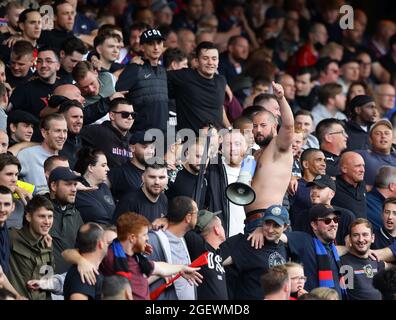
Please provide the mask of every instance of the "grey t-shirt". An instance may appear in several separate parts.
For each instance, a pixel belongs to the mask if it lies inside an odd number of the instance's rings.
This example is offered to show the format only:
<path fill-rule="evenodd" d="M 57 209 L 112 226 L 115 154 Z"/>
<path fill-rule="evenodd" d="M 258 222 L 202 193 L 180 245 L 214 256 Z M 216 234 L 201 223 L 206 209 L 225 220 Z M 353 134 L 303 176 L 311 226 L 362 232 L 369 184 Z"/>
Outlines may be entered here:
<path fill-rule="evenodd" d="M 38 145 L 21 150 L 16 157 L 19 159 L 22 168 L 20 173 L 20 177 L 22 180 L 35 185 L 35 192 L 38 194 L 42 194 L 48 192 L 48 187 L 44 172 L 44 163 L 47 158 L 54 155 L 45 150 L 41 145 Z"/>
<path fill-rule="evenodd" d="M 184 238 L 180 238 L 176 236 L 172 233 L 166 230 L 165 233 L 169 240 L 170 247 L 171 251 L 172 261 L 173 264 L 181 264 L 188 265 L 191 263 L 190 259 L 185 242 L 184 243 Z M 195 300 L 196 298 L 195 290 L 194 286 L 189 284 L 188 281 L 181 277 L 173 283 L 179 300 Z"/>
<path fill-rule="evenodd" d="M 2 130 L 6 132 L 7 132 L 7 117 L 8 117 L 4 109 L 0 105 L 0 130 Z"/>

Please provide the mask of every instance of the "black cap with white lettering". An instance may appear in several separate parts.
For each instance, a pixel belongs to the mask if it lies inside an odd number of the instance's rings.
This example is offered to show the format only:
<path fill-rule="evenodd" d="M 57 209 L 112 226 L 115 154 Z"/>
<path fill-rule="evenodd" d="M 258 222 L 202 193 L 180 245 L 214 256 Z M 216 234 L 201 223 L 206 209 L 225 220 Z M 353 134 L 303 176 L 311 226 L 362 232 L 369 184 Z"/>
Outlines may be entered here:
<path fill-rule="evenodd" d="M 149 43 L 155 40 L 160 40 L 165 41 L 165 39 L 162 35 L 160 31 L 156 29 L 148 29 L 141 34 L 140 39 L 140 44 L 142 44 Z"/>

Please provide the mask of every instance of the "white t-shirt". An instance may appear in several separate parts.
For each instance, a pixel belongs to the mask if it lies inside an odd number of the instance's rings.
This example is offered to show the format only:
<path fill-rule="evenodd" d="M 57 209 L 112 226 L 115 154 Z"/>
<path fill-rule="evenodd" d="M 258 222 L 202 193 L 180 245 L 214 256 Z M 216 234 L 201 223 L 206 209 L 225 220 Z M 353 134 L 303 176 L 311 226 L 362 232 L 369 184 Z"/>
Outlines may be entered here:
<path fill-rule="evenodd" d="M 230 214 L 229 223 L 229 237 L 240 233 L 244 233 L 244 226 L 245 214 L 244 207 L 236 205 L 229 201 L 229 210 Z M 225 167 L 228 181 L 228 185 L 229 184 L 236 182 L 238 178 L 240 171 L 240 167 L 231 167 L 224 162 L 223 162 Z"/>

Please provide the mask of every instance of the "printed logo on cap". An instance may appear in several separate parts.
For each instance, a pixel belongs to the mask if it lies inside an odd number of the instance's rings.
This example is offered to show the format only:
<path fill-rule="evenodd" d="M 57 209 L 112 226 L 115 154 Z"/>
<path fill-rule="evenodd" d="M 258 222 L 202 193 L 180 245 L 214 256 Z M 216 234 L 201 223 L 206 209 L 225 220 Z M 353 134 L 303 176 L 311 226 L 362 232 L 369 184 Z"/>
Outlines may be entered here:
<path fill-rule="evenodd" d="M 274 216 L 279 216 L 281 213 L 281 209 L 278 207 L 273 208 L 271 210 L 271 214 L 276 215 Z"/>
<path fill-rule="evenodd" d="M 150 30 L 146 31 L 145 36 L 146 38 L 150 37 L 154 35 L 157 35 L 161 37 L 163 36 L 161 35 L 160 31 L 153 29 L 154 30 Z"/>

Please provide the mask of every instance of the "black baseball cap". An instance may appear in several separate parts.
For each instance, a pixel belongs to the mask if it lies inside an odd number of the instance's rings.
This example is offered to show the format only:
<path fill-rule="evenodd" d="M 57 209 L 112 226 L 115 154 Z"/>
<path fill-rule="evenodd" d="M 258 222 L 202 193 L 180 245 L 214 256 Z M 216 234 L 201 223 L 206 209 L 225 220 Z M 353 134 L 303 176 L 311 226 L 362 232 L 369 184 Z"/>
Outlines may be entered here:
<path fill-rule="evenodd" d="M 133 145 L 138 143 L 141 144 L 150 144 L 154 142 L 155 141 L 155 137 L 148 134 L 146 136 L 146 132 L 144 131 L 137 131 L 133 133 L 132 134 L 129 143 Z"/>
<path fill-rule="evenodd" d="M 314 180 L 310 182 L 308 182 L 306 186 L 308 187 L 312 187 L 314 185 L 319 186 L 317 187 L 323 188 L 328 187 L 334 191 L 336 191 L 336 186 L 335 182 L 330 176 L 326 175 L 317 175 Z"/>
<path fill-rule="evenodd" d="M 311 207 L 311 208 L 308 213 L 309 219 L 309 221 L 313 221 L 319 218 L 323 218 L 327 216 L 332 213 L 333 213 L 340 216 L 341 212 L 337 210 L 333 207 L 330 205 L 322 204 L 318 204 Z"/>
<path fill-rule="evenodd" d="M 62 180 L 65 181 L 75 181 L 79 179 L 79 176 L 74 173 L 70 168 L 66 167 L 57 167 L 51 171 L 49 178 L 49 183 L 56 181 Z"/>
<path fill-rule="evenodd" d="M 21 122 L 30 124 L 34 124 L 34 125 L 39 123 L 39 121 L 35 116 L 28 112 L 21 110 L 14 110 L 16 111 L 11 111 L 8 116 L 8 123 L 11 124 L 16 124 Z"/>
<path fill-rule="evenodd" d="M 140 37 L 140 44 L 150 43 L 151 42 L 155 40 L 160 40 L 165 41 L 165 38 L 158 29 L 148 29 L 142 33 Z"/>

